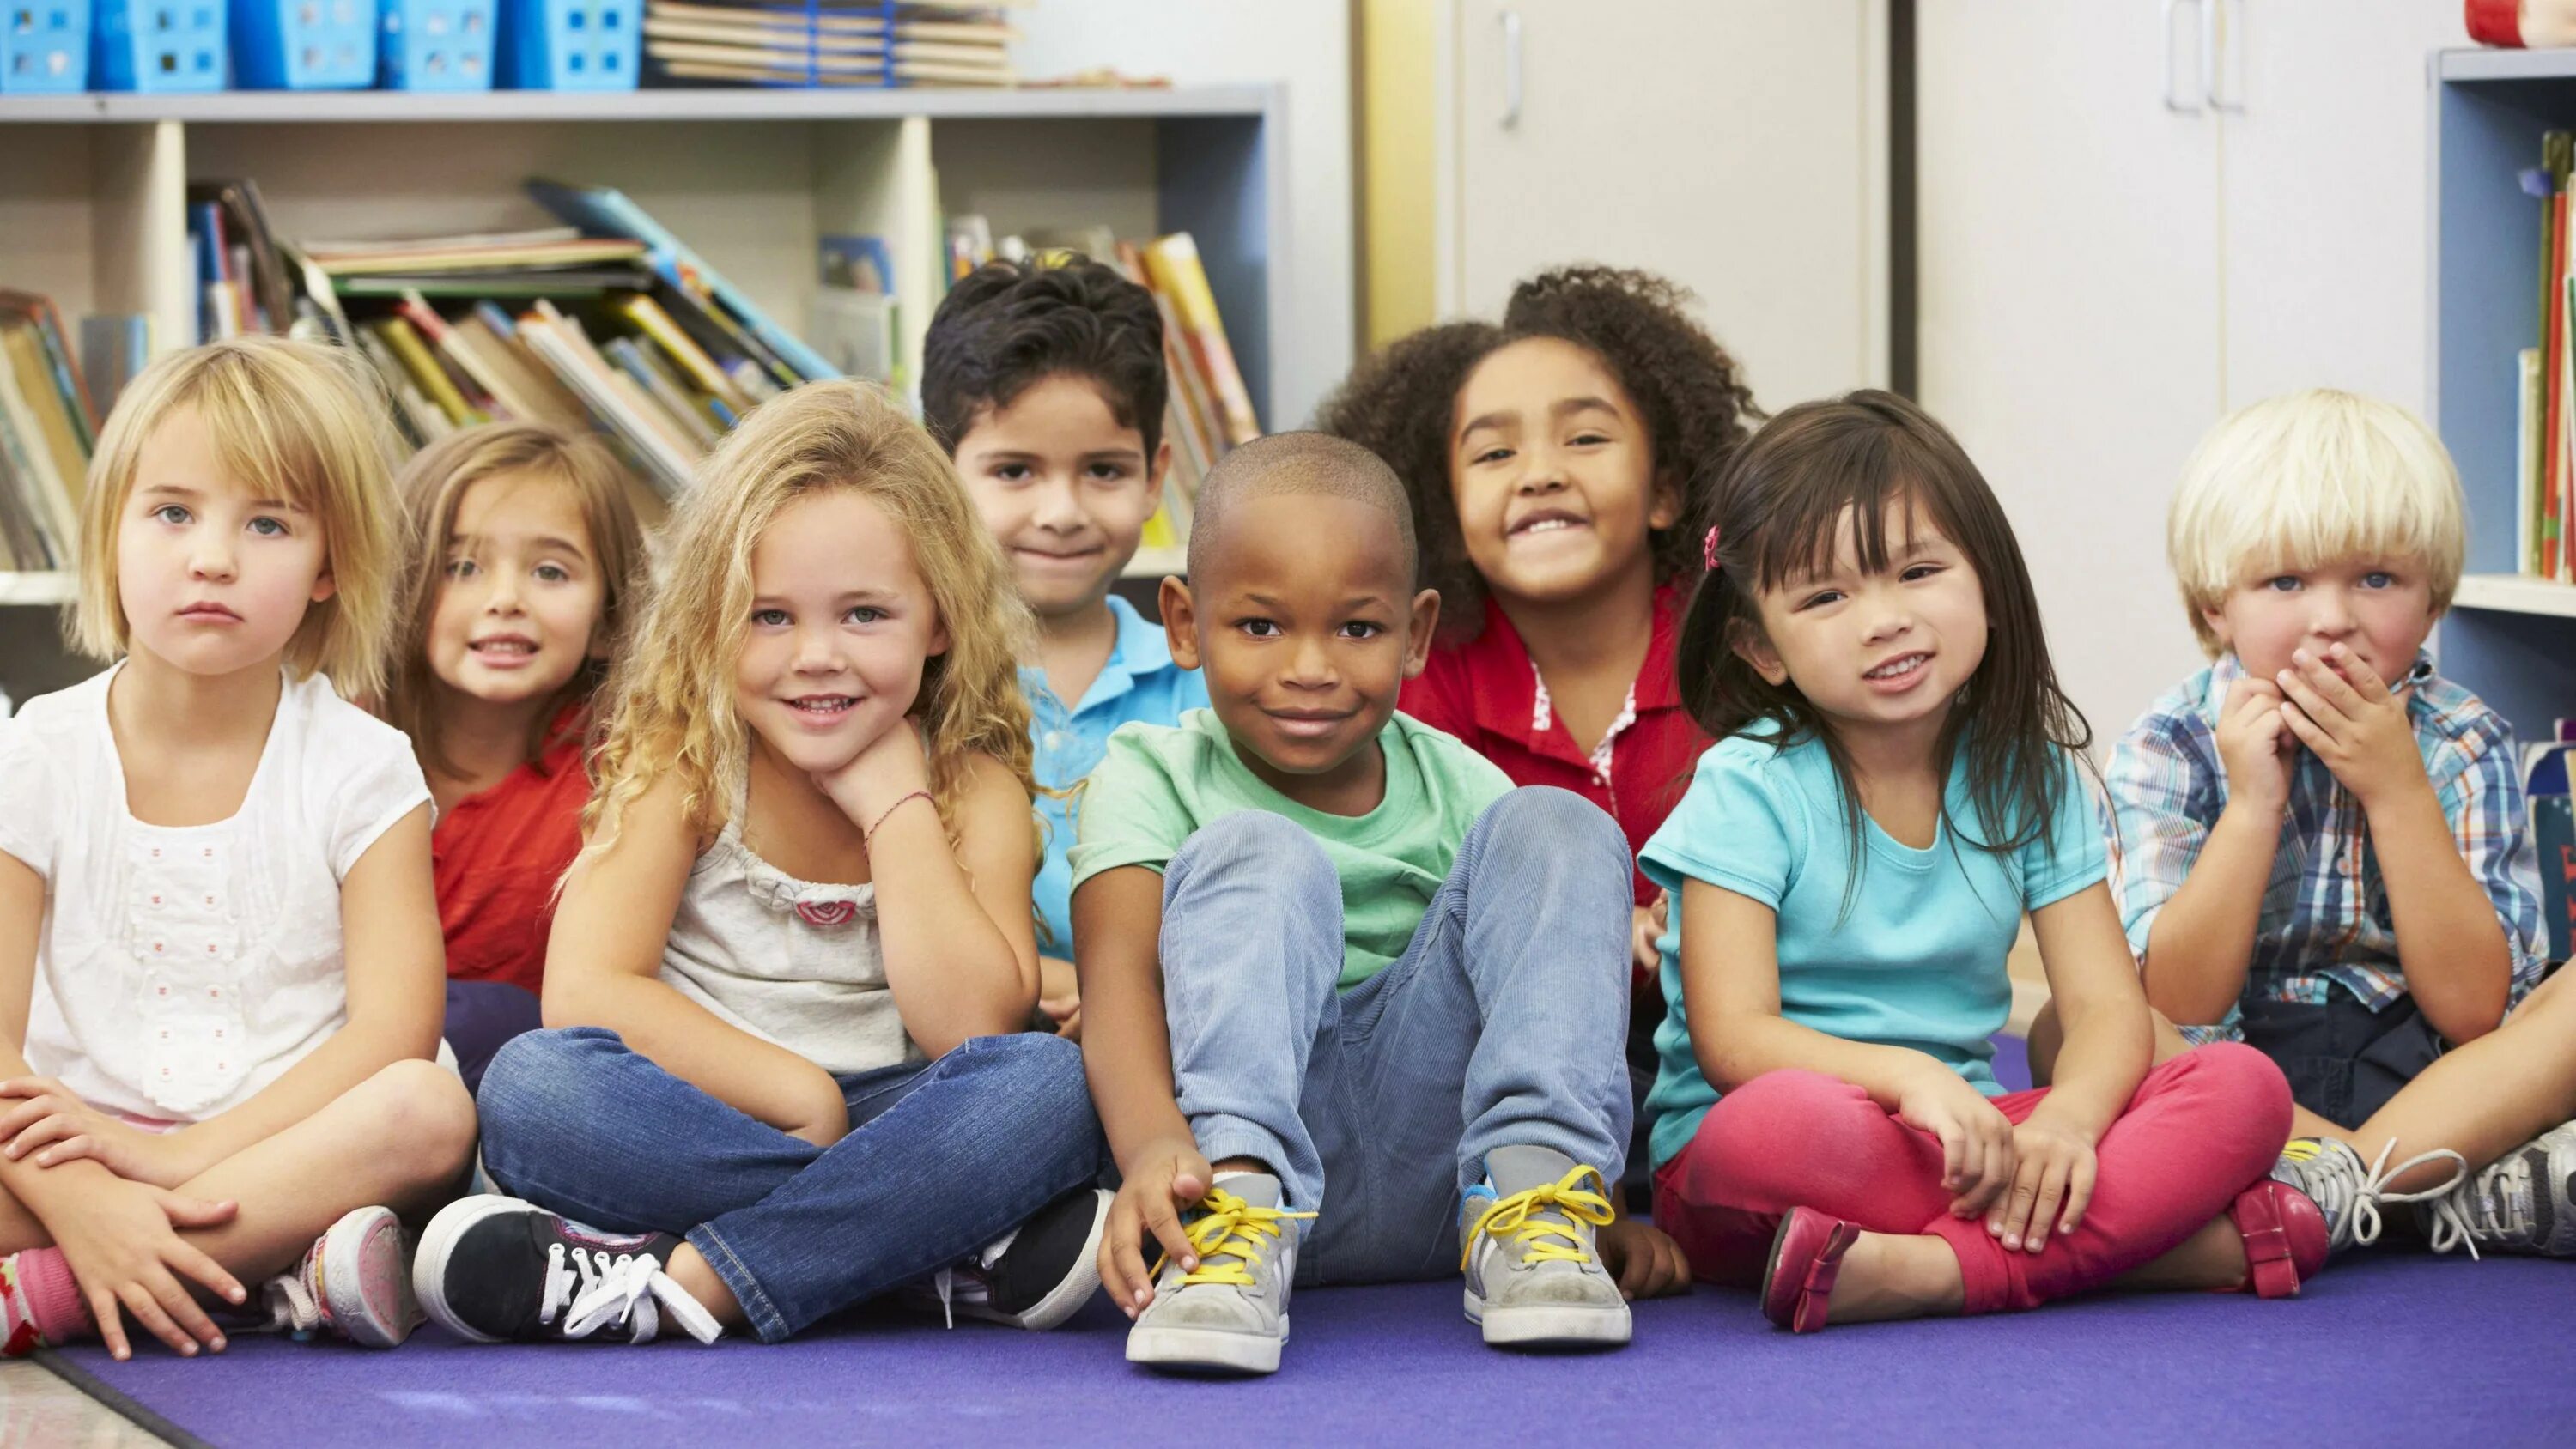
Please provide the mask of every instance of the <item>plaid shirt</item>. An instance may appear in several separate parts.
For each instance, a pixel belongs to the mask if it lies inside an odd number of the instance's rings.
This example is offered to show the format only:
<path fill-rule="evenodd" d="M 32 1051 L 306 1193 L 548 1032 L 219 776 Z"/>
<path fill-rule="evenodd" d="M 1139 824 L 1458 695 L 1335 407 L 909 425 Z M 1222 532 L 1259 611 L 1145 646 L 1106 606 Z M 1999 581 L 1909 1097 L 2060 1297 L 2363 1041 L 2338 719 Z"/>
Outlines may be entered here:
<path fill-rule="evenodd" d="M 2385 888 L 2359 803 L 2313 753 L 2296 752 L 2286 819 L 2259 915 L 2244 997 L 2323 1005 L 2337 986 L 2376 1012 L 2407 995 Z M 2124 927 L 2141 964 L 2158 911 L 2180 888 L 2227 800 L 2227 783 L 2214 729 L 2227 692 L 2245 671 L 2231 654 L 2163 696 L 2115 748 L 2107 774 L 2111 867 Z M 2465 863 L 2491 899 L 2506 931 L 2513 966 L 2510 999 L 2517 1002 L 2540 981 L 2545 938 L 2535 853 L 2529 836 L 2517 752 L 2507 723 L 2475 696 L 2433 673 L 2429 657 L 2421 657 L 2406 676 L 2408 713 L 2428 772 Z M 2232 1008 L 2223 1024 L 2181 1028 L 2194 1043 L 2241 1038 L 2239 1008 Z"/>

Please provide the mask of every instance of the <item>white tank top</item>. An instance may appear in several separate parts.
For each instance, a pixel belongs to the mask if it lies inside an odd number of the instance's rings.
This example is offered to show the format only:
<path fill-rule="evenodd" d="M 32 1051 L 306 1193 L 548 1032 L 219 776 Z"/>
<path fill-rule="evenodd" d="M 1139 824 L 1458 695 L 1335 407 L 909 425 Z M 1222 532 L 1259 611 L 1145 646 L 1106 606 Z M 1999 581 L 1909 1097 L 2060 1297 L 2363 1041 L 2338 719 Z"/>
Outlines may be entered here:
<path fill-rule="evenodd" d="M 673 921 L 659 977 L 730 1024 L 795 1053 L 839 1077 L 924 1059 L 904 1027 L 886 980 L 873 886 L 805 883 L 777 869 L 752 852 L 741 838 L 748 779 L 735 783 L 732 812 L 718 839 L 697 858 Z"/>

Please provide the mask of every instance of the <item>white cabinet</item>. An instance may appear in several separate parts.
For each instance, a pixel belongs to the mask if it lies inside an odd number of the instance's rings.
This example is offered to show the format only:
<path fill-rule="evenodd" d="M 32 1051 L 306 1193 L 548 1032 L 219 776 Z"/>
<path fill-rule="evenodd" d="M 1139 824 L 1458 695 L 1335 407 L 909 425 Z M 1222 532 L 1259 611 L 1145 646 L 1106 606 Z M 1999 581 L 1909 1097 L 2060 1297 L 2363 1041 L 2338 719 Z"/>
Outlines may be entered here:
<path fill-rule="evenodd" d="M 2228 409 L 2299 386 L 2342 386 L 2423 406 L 2426 52 L 2459 38 L 2456 0 L 1950 0 L 1918 7 L 1919 376 L 1922 401 L 1956 431 L 2002 497 L 2032 568 L 2060 675 L 2106 747 L 2157 694 L 2201 662 L 2164 563 L 2164 517 L 2180 467 L 2202 433 Z"/>
<path fill-rule="evenodd" d="M 1515 281 L 1553 265 L 1595 260 L 1658 271 L 1697 292 L 1710 328 L 1743 364 L 1757 400 L 1769 408 L 1887 378 L 1885 0 L 1623 0 L 1451 0 L 1443 16 L 1437 114 L 1436 302 L 1441 315 L 1495 315 Z"/>

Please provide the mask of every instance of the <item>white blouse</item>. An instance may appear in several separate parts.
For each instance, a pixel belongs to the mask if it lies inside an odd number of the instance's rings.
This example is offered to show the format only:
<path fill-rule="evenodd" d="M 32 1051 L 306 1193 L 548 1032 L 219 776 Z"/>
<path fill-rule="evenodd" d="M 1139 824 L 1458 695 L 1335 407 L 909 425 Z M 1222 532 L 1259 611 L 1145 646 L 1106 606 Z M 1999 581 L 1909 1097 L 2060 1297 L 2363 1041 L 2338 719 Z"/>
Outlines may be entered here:
<path fill-rule="evenodd" d="M 24 1056 L 37 1073 L 56 1077 L 89 1104 L 133 1116 L 187 1122 L 217 1115 L 257 1094 L 346 1022 L 340 883 L 383 832 L 431 797 L 406 736 L 338 697 L 326 679 L 287 680 L 255 773 L 238 812 L 217 824 L 171 828 L 137 821 L 126 808 L 124 774 L 106 713 L 113 668 L 77 686 L 30 701 L 14 719 L 0 720 L 0 848 L 38 872 L 48 887 Z"/>

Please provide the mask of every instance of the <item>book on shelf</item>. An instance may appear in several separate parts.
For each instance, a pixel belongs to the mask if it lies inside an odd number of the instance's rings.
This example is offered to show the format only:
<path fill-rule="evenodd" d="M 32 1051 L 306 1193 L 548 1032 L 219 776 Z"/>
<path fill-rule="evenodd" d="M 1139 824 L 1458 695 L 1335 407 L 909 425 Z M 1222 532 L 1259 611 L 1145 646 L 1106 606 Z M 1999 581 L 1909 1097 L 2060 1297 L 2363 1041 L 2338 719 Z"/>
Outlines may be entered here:
<path fill-rule="evenodd" d="M 79 510 L 98 422 L 70 340 L 52 303 L 32 294 L 0 290 L 0 555 L 0 567 L 10 572 L 40 572 L 76 568 Z"/>
<path fill-rule="evenodd" d="M 2571 761 L 2576 761 L 2576 719 L 2555 720 L 2552 739 L 2524 746 L 2524 782 L 2529 822 L 2539 864 L 2549 960 L 2564 961 L 2576 954 L 2576 799 L 2571 799 Z"/>
<path fill-rule="evenodd" d="M 2523 174 L 2524 187 L 2540 202 L 2538 345 L 2527 362 L 2517 357 L 2520 438 L 2517 453 L 2517 570 L 2526 576 L 2576 584 L 2576 346 L 2571 346 L 2571 326 L 2576 326 L 2576 229 L 2569 226 L 2570 171 L 2576 160 L 2576 134 L 2554 130 L 2543 135 L 2540 167 Z"/>
<path fill-rule="evenodd" d="M 866 0 L 816 0 L 800 5 L 724 0 L 647 0 L 642 27 L 644 56 L 649 67 L 662 78 L 787 86 L 844 85 L 881 86 L 898 83 L 1009 86 L 1018 80 L 1007 47 L 1020 36 L 993 4 L 905 3 L 889 7 Z"/>
<path fill-rule="evenodd" d="M 77 350 L 82 381 L 102 423 L 128 384 L 149 363 L 153 349 L 153 323 L 149 314 L 94 314 L 81 318 Z"/>

